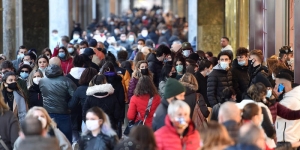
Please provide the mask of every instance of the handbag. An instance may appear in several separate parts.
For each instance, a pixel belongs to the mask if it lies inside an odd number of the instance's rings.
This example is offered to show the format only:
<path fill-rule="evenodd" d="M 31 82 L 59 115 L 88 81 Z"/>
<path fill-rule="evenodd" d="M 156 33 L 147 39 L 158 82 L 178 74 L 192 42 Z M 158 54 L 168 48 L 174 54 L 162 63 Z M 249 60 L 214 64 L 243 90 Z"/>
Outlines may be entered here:
<path fill-rule="evenodd" d="M 9 150 L 9 149 L 2 139 L 1 135 L 0 138 L 0 145 L 2 145 L 2 146 L 5 150 Z"/>
<path fill-rule="evenodd" d="M 199 103 L 199 97 L 197 93 L 196 96 L 196 104 L 194 110 L 193 109 L 193 114 L 192 119 L 196 127 L 196 128 L 200 129 L 202 128 L 206 128 L 207 126 L 207 121 L 205 117 L 203 115 L 200 108 Z"/>
<path fill-rule="evenodd" d="M 139 120 L 135 122 L 136 118 L 133 120 L 131 120 L 129 121 L 127 126 L 126 129 L 125 129 L 123 134 L 127 136 L 128 136 L 131 130 L 134 126 L 143 125 L 145 124 L 146 118 L 147 118 L 150 111 L 151 105 L 152 107 L 153 97 L 151 97 L 148 102 L 147 109 L 146 107 L 144 118 L 143 120 Z M 139 112 L 137 116 L 139 116 L 141 118 L 140 114 Z"/>

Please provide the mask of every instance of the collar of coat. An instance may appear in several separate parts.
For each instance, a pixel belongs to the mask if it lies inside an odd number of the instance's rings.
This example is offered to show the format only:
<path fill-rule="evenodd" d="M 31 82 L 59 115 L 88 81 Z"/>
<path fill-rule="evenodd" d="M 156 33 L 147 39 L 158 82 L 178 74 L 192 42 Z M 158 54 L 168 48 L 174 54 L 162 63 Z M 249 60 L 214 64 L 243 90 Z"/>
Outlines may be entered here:
<path fill-rule="evenodd" d="M 86 95 L 89 96 L 91 96 L 97 93 L 105 93 L 109 94 L 105 96 L 107 96 L 114 93 L 114 89 L 112 85 L 107 83 L 107 84 L 96 85 L 88 87 L 87 92 L 86 90 Z"/>

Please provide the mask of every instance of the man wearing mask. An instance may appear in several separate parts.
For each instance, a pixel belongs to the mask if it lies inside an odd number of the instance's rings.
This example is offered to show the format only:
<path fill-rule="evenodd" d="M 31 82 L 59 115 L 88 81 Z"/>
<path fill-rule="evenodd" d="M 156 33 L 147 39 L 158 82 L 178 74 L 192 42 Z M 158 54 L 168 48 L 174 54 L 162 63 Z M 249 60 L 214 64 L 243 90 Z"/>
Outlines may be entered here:
<path fill-rule="evenodd" d="M 58 33 L 58 30 L 54 29 L 56 30 L 52 30 L 52 34 L 50 38 L 50 47 L 49 47 L 52 51 L 56 46 L 57 44 L 61 42 L 61 39 Z M 52 52 L 53 54 L 53 51 Z"/>
<path fill-rule="evenodd" d="M 52 53 L 54 57 L 55 56 L 58 56 L 59 50 L 60 47 L 64 47 L 67 48 L 70 41 L 69 37 L 67 36 L 62 36 L 61 41 L 61 43 L 57 43 L 57 44 Z"/>
<path fill-rule="evenodd" d="M 148 30 L 145 28 L 143 28 L 141 32 L 141 34 L 138 38 L 140 39 L 144 39 L 146 42 L 147 39 L 151 39 L 150 38 L 148 34 Z"/>
<path fill-rule="evenodd" d="M 232 74 L 230 69 L 230 65 L 232 57 L 231 56 L 228 52 L 224 51 L 225 52 L 220 52 L 218 55 L 218 63 L 214 68 L 213 66 L 213 71 L 208 75 L 207 84 L 207 94 L 208 100 L 212 108 L 215 104 L 221 103 L 222 95 L 223 95 L 222 91 L 227 87 L 232 87 Z"/>
<path fill-rule="evenodd" d="M 256 50 L 252 50 L 249 55 L 249 60 L 251 63 L 251 65 L 249 65 L 249 78 L 250 76 L 249 84 L 248 88 L 249 87 L 253 84 L 258 83 L 258 79 L 263 80 L 268 80 L 268 73 L 267 75 L 268 70 L 267 67 L 266 67 L 262 65 L 264 57 L 263 54 L 264 53 L 260 50 L 254 49 Z"/>
<path fill-rule="evenodd" d="M 80 33 L 76 31 L 73 33 L 73 39 L 69 42 L 75 44 L 79 44 L 82 40 L 80 37 Z"/>
<path fill-rule="evenodd" d="M 134 50 L 131 54 L 129 60 L 134 60 L 136 53 L 142 50 L 142 49 L 145 45 L 145 40 L 143 39 L 138 39 L 138 40 L 137 44 L 138 42 L 137 49 Z"/>
<path fill-rule="evenodd" d="M 236 98 L 237 98 L 237 102 L 240 102 L 243 98 L 243 93 L 247 93 L 246 92 L 248 88 L 249 82 L 248 68 L 250 63 L 248 61 L 248 55 L 249 51 L 248 49 L 244 47 L 241 47 L 237 49 L 236 54 L 236 60 L 235 58 L 232 64 L 232 79 L 233 87 L 237 95 Z"/>
<path fill-rule="evenodd" d="M 233 57 L 233 50 L 231 46 L 230 44 L 229 46 L 229 38 L 227 37 L 222 37 L 221 39 L 221 43 L 220 43 L 222 48 L 221 51 L 227 51 L 231 56 L 232 59 Z"/>
<path fill-rule="evenodd" d="M 292 72 L 294 69 L 294 64 L 293 51 L 291 47 L 289 46 L 284 46 L 280 48 L 279 51 L 279 58 L 280 62 L 284 63 L 284 65 L 288 66 Z"/>
<path fill-rule="evenodd" d="M 17 59 L 13 60 L 12 62 L 15 70 L 18 70 L 19 68 L 19 66 L 22 61 L 22 59 L 23 59 L 25 54 L 27 54 L 27 48 L 24 46 L 20 46 L 18 52 Z"/>
<path fill-rule="evenodd" d="M 126 34 L 125 35 L 124 33 L 120 35 L 120 40 L 118 42 L 119 45 L 127 49 L 126 50 L 130 55 L 132 51 L 130 47 L 130 43 L 127 41 Z"/>
<path fill-rule="evenodd" d="M 157 48 L 156 53 L 157 54 L 152 53 L 148 55 L 147 59 L 149 67 L 148 67 L 150 71 L 154 74 L 153 79 L 155 86 L 158 87 L 159 83 L 159 78 L 161 74 L 161 70 L 162 70 L 164 64 L 164 60 L 171 61 L 168 58 L 168 57 L 171 53 L 170 49 L 166 46 L 165 45 L 161 45 Z"/>
<path fill-rule="evenodd" d="M 190 55 L 191 53 L 192 55 L 193 51 L 191 44 L 187 42 L 183 42 L 185 43 L 182 43 L 182 53 L 185 58 L 188 58 Z"/>

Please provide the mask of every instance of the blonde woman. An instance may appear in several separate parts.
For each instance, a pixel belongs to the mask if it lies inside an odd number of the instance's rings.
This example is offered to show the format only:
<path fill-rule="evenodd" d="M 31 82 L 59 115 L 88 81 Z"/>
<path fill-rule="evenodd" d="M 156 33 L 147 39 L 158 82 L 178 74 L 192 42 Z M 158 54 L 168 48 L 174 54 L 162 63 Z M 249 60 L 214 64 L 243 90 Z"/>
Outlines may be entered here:
<path fill-rule="evenodd" d="M 61 150 L 72 150 L 71 144 L 70 143 L 64 134 L 56 127 L 56 123 L 52 120 L 47 112 L 43 107 L 39 107 L 35 106 L 30 109 L 27 114 L 26 117 L 38 117 L 38 118 L 42 123 L 43 128 L 48 132 L 48 136 L 57 138 Z M 22 140 L 19 136 L 14 145 L 14 149 L 19 149 L 19 145 Z"/>
<path fill-rule="evenodd" d="M 225 149 L 229 146 L 233 145 L 234 143 L 232 139 L 230 137 L 225 127 L 222 125 L 214 121 L 212 121 L 208 123 L 208 127 L 200 131 L 201 136 L 202 146 L 201 150 L 221 150 Z"/>

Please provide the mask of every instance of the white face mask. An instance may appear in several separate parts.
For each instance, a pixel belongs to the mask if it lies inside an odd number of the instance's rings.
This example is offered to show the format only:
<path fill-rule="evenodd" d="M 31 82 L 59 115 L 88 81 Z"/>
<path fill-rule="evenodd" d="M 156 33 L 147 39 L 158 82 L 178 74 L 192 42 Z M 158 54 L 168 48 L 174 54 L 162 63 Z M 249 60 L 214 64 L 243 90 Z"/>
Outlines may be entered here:
<path fill-rule="evenodd" d="M 42 77 L 35 77 L 37 78 L 33 78 L 33 82 L 38 85 L 41 78 Z"/>
<path fill-rule="evenodd" d="M 272 74 L 272 79 L 275 80 L 276 78 L 273 72 Z"/>
<path fill-rule="evenodd" d="M 93 131 L 100 128 L 99 120 L 86 120 L 86 126 L 88 130 Z"/>
<path fill-rule="evenodd" d="M 294 62 L 294 58 L 290 58 L 290 59 L 291 60 L 287 61 L 288 65 L 292 65 Z"/>
<path fill-rule="evenodd" d="M 148 33 L 148 31 L 147 30 L 143 30 L 141 33 L 141 34 L 143 37 L 147 37 Z"/>
<path fill-rule="evenodd" d="M 269 98 L 272 96 L 272 90 L 267 90 L 267 94 L 266 97 Z"/>
<path fill-rule="evenodd" d="M 46 128 L 47 124 L 47 120 L 46 119 L 42 117 L 38 117 L 38 120 L 40 120 L 42 124 L 42 127 L 45 128 Z"/>
<path fill-rule="evenodd" d="M 74 48 L 68 48 L 68 52 L 71 53 L 75 52 L 74 51 Z"/>
<path fill-rule="evenodd" d="M 229 63 L 227 62 L 220 62 L 220 64 L 221 68 L 225 70 L 229 67 Z"/>
<path fill-rule="evenodd" d="M 79 40 L 79 36 L 77 35 L 73 35 L 73 39 L 77 40 L 78 38 Z"/>
<path fill-rule="evenodd" d="M 182 52 L 185 57 L 189 57 L 190 53 L 190 50 L 183 50 L 183 52 Z"/>
<path fill-rule="evenodd" d="M 80 49 L 79 55 L 80 54 L 82 54 L 83 53 L 85 49 L 84 48 Z"/>
<path fill-rule="evenodd" d="M 144 47 L 141 45 L 139 45 L 136 47 L 140 50 Z"/>

